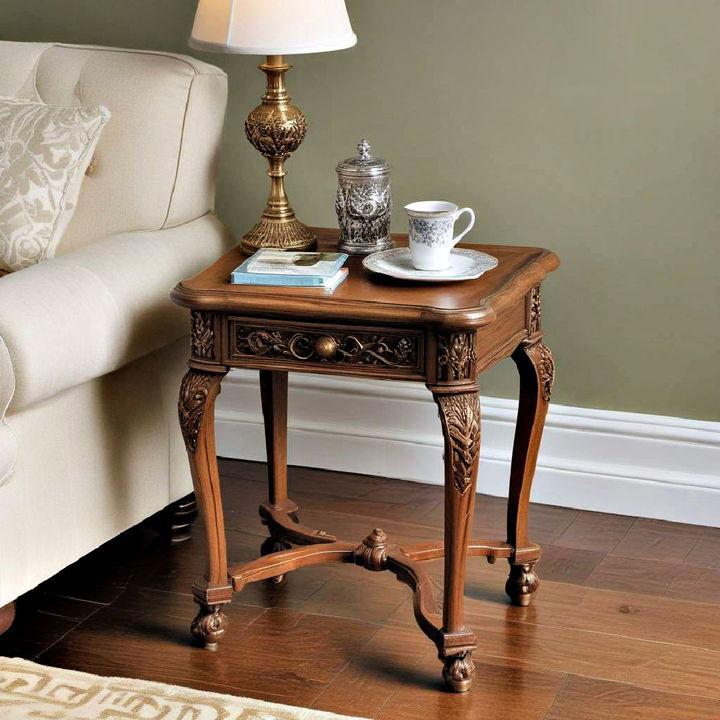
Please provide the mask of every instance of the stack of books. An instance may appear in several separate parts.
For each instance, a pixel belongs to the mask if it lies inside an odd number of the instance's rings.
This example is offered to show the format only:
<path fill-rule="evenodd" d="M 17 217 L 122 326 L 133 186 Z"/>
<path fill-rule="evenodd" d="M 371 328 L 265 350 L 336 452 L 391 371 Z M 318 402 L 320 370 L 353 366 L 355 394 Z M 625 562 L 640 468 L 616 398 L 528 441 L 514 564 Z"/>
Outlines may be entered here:
<path fill-rule="evenodd" d="M 347 277 L 348 269 L 343 267 L 348 258 L 348 254 L 340 253 L 314 252 L 297 252 L 268 249 L 261 249 L 233 271 L 231 278 L 232 284 L 242 284 L 299 287 L 316 287 L 331 291 L 338 287 Z"/>

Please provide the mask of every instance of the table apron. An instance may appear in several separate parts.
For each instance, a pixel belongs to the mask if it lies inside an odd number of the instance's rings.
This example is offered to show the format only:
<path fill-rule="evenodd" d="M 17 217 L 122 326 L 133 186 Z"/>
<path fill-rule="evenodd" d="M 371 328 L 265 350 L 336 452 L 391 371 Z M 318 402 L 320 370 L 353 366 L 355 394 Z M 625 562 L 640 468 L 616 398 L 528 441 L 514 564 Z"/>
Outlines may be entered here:
<path fill-rule="evenodd" d="M 223 363 L 232 367 L 268 368 L 285 370 L 421 380 L 425 378 L 425 332 L 421 329 L 335 325 L 266 320 L 229 316 L 225 324 L 225 330 Z"/>

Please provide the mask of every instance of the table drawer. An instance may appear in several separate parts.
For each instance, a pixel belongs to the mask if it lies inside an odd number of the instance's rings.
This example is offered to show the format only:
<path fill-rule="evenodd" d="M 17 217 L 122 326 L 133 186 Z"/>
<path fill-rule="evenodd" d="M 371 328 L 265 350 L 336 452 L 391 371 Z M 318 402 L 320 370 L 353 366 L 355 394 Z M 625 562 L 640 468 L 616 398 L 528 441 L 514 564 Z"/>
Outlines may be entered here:
<path fill-rule="evenodd" d="M 390 377 L 424 376 L 424 332 L 373 327 L 332 326 L 283 322 L 273 322 L 230 316 L 227 327 L 227 356 L 224 361 L 229 365 L 260 367 L 270 365 L 277 370 L 283 367 L 290 369 L 348 374 L 386 375 Z"/>

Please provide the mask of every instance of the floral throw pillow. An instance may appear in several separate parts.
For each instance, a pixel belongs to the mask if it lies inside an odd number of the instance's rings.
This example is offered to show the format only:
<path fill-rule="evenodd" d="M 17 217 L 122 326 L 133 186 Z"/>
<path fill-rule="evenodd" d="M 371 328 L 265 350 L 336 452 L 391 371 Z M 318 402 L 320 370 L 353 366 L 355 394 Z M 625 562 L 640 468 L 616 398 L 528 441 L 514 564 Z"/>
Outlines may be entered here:
<path fill-rule="evenodd" d="M 54 256 L 57 246 L 74 213 L 86 169 L 90 163 L 101 132 L 110 117 L 107 108 L 70 108 L 52 107 L 38 102 L 0 97 L 0 273 L 18 270 Z"/>

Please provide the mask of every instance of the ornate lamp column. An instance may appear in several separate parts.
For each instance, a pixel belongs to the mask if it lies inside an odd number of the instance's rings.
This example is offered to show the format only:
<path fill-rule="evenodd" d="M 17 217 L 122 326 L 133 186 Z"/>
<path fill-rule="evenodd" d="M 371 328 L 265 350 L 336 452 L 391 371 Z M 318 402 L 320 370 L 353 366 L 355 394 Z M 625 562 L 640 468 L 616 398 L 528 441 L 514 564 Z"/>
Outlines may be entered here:
<path fill-rule="evenodd" d="M 284 180 L 286 175 L 285 162 L 303 141 L 307 130 L 307 119 L 298 107 L 292 104 L 285 85 L 285 73 L 292 68 L 286 64 L 282 55 L 267 56 L 267 62 L 258 67 L 267 75 L 267 87 L 262 104 L 251 112 L 245 124 L 246 135 L 251 144 L 269 161 L 268 175 L 271 179 L 271 191 L 261 219 L 244 237 L 241 244 L 243 251 L 250 254 L 263 247 L 269 247 L 296 250 L 308 250 L 315 246 L 317 239 L 307 226 L 297 220 L 286 194 Z"/>

